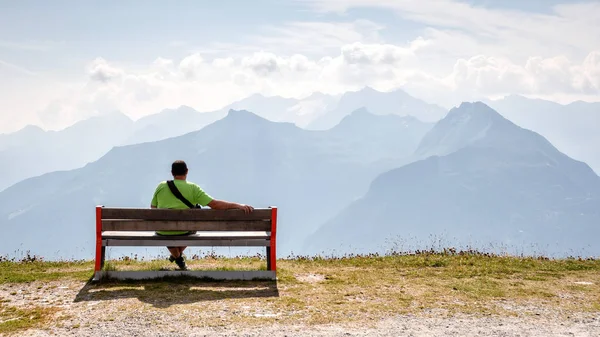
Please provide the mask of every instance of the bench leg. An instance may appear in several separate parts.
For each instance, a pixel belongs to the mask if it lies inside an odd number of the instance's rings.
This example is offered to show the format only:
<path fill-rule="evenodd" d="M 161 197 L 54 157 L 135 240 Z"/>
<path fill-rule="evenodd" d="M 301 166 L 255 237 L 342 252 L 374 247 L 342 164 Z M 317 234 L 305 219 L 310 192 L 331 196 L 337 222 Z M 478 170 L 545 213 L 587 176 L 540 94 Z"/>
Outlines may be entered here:
<path fill-rule="evenodd" d="M 101 270 L 104 266 L 105 260 L 105 252 L 106 248 L 107 247 L 103 246 L 101 248 L 101 261 L 100 268 Z"/>
<path fill-rule="evenodd" d="M 102 244 L 102 207 L 97 205 L 96 210 L 96 245 L 95 266 L 94 271 L 96 275 L 100 272 L 104 264 L 105 248 Z"/>
<path fill-rule="evenodd" d="M 104 265 L 105 255 L 105 247 L 101 245 L 103 244 L 101 242 L 97 243 L 96 247 L 95 270 L 96 272 L 101 270 Z"/>
<path fill-rule="evenodd" d="M 269 247 L 266 247 L 267 261 L 267 270 L 274 271 L 276 270 L 276 250 L 274 245 L 273 245 Z"/>
<path fill-rule="evenodd" d="M 276 266 L 276 241 L 277 219 L 277 207 L 271 207 L 271 230 L 270 245 L 267 249 L 268 270 L 272 271 L 276 271 L 277 267 Z"/>

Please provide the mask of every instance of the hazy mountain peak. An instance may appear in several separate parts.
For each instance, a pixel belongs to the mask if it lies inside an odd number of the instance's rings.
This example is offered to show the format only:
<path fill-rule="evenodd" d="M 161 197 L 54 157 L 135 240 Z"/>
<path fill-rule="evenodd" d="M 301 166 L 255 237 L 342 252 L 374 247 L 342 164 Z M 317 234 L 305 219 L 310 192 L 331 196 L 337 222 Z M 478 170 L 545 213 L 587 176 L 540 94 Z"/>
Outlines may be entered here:
<path fill-rule="evenodd" d="M 562 153 L 547 140 L 536 132 L 517 126 L 486 105 L 480 102 L 464 103 L 449 112 L 446 118 L 437 123 L 431 131 L 424 137 L 415 154 L 422 158 L 435 155 L 443 156 L 460 151 L 464 154 L 473 151 L 482 151 L 487 154 L 494 153 L 492 157 L 486 159 L 488 163 L 498 160 L 506 162 L 507 158 L 514 160 L 514 164 L 523 165 L 529 167 L 560 167 L 568 172 L 571 181 L 583 184 L 586 179 L 594 180 L 596 176 L 587 164 L 573 160 Z M 498 159 L 504 156 L 502 160 Z"/>
<path fill-rule="evenodd" d="M 370 86 L 366 86 L 361 89 L 357 91 L 353 91 L 347 92 L 343 94 L 342 99 L 355 99 L 357 98 L 364 99 L 381 96 L 386 96 L 392 94 L 394 94 L 398 91 L 404 93 L 403 91 L 399 89 L 396 91 L 389 92 L 385 92 L 379 91 Z"/>
<path fill-rule="evenodd" d="M 339 124 L 334 127 L 334 129 L 337 129 L 351 125 L 359 127 L 366 127 L 370 124 L 378 119 L 381 119 L 381 116 L 378 116 L 372 113 L 365 107 L 360 108 L 353 111 L 342 119 Z"/>
<path fill-rule="evenodd" d="M 316 91 L 303 99 L 305 100 L 309 100 L 320 99 L 331 98 L 332 96 L 319 91 Z"/>
<path fill-rule="evenodd" d="M 463 102 L 459 106 L 450 110 L 446 117 L 439 121 L 434 127 L 423 139 L 416 152 L 417 155 L 425 156 L 436 155 L 445 155 L 472 144 L 485 138 L 491 130 L 501 128 L 504 137 L 510 137 L 512 133 L 510 127 L 512 126 L 515 130 L 520 128 L 507 120 L 494 110 L 482 102 Z"/>
<path fill-rule="evenodd" d="M 368 108 L 362 107 L 351 112 L 348 116 L 344 117 L 338 125 L 353 124 L 360 126 L 367 127 L 368 124 L 373 123 L 378 123 L 383 124 L 388 123 L 392 123 L 408 125 L 408 124 L 418 122 L 422 122 L 413 116 L 401 116 L 393 114 L 375 114 L 371 112 Z"/>
<path fill-rule="evenodd" d="M 362 107 L 360 108 L 355 110 L 351 112 L 349 116 L 373 116 L 373 115 L 366 107 Z"/>
<path fill-rule="evenodd" d="M 114 111 L 109 113 L 98 115 L 92 117 L 78 122 L 63 130 L 63 131 L 68 132 L 74 132 L 77 130 L 86 130 L 91 127 L 94 128 L 98 127 L 100 125 L 113 125 L 116 127 L 120 127 L 126 125 L 132 124 L 133 120 L 126 115 L 119 111 Z"/>
<path fill-rule="evenodd" d="M 113 111 L 109 113 L 106 113 L 108 114 L 98 116 L 99 118 L 113 120 L 124 120 L 131 121 L 132 123 L 132 119 L 121 111 Z"/>
<path fill-rule="evenodd" d="M 315 252 L 332 246 L 329 237 L 335 237 L 339 247 L 352 247 L 353 251 L 363 249 L 372 252 L 383 247 L 390 238 L 403 237 L 416 241 L 439 235 L 468 242 L 492 242 L 496 240 L 508 245 L 523 241 L 521 248 L 532 243 L 565 252 L 574 247 L 597 247 L 589 236 L 598 234 L 600 179 L 586 164 L 574 160 L 563 154 L 537 133 L 520 127 L 505 119 L 494 110 L 480 102 L 465 102 L 450 111 L 423 139 L 416 153 L 416 161 L 389 171 L 375 178 L 366 195 L 326 222 L 307 241 L 307 246 Z M 377 230 L 367 227 L 366 223 L 377 224 Z"/>
<path fill-rule="evenodd" d="M 363 93 L 378 94 L 383 93 L 379 91 L 372 87 L 367 85 L 368 86 L 362 87 L 364 88 L 360 90 L 357 92 Z"/>
<path fill-rule="evenodd" d="M 234 109 L 230 109 L 227 113 L 225 117 L 218 121 L 213 124 L 216 125 L 221 125 L 237 127 L 242 127 L 246 129 L 250 129 L 254 127 L 264 126 L 274 124 L 291 124 L 289 123 L 276 123 L 264 118 L 253 112 L 244 109 L 238 110 Z"/>
<path fill-rule="evenodd" d="M 364 88 L 356 92 L 351 92 L 348 94 L 356 94 L 367 95 L 371 97 L 386 96 L 392 96 L 396 98 L 405 99 L 417 99 L 410 95 L 405 91 L 403 89 L 399 88 L 389 91 L 380 91 L 374 88 L 369 86 L 365 86 Z"/>
<path fill-rule="evenodd" d="M 180 111 L 191 110 L 195 112 L 198 112 L 195 109 L 187 105 L 182 105 L 177 108 L 174 110 Z"/>
<path fill-rule="evenodd" d="M 371 87 L 365 87 L 359 91 L 345 93 L 340 99 L 336 108 L 314 120 L 307 127 L 313 129 L 322 130 L 331 128 L 351 112 L 359 108 L 364 107 L 368 108 L 369 112 L 378 115 L 386 115 L 393 114 L 401 116 L 414 116 L 419 120 L 425 122 L 436 122 L 445 115 L 447 110 L 436 105 L 429 104 L 411 96 L 401 89 L 389 92 L 380 92 Z"/>
<path fill-rule="evenodd" d="M 26 134 L 28 135 L 44 133 L 45 132 L 41 127 L 34 125 L 26 125 L 26 126 L 19 130 L 14 133 Z"/>
<path fill-rule="evenodd" d="M 376 140 L 382 140 L 378 149 L 370 148 L 364 151 L 374 153 L 380 151 L 390 151 L 390 153 L 410 153 L 414 152 L 423 136 L 432 128 L 433 123 L 425 123 L 411 116 L 401 116 L 393 114 L 380 115 L 371 113 L 367 108 L 361 108 L 354 111 L 347 116 L 337 125 L 331 129 L 331 134 L 349 141 L 356 142 L 358 147 L 372 147 L 372 142 Z M 390 139 L 398 139 L 400 142 L 389 142 Z M 403 137 L 401 140 L 396 137 Z"/>
<path fill-rule="evenodd" d="M 241 110 L 244 109 L 254 109 L 261 105 L 265 103 L 278 105 L 285 106 L 289 104 L 295 103 L 297 100 L 293 98 L 289 98 L 278 96 L 266 96 L 260 93 L 255 93 L 241 100 L 235 102 L 229 105 L 229 109 Z"/>
<path fill-rule="evenodd" d="M 244 119 L 249 121 L 252 120 L 261 120 L 265 121 L 267 120 L 254 113 L 244 109 L 238 110 L 234 109 L 230 109 L 227 114 L 225 118 L 228 119 Z"/>
<path fill-rule="evenodd" d="M 500 114 L 481 101 L 474 102 L 463 102 L 457 107 L 451 109 L 445 119 L 450 118 L 454 118 L 458 116 L 469 116 L 473 117 L 478 116 L 484 116 L 490 118 L 503 118 Z"/>
<path fill-rule="evenodd" d="M 510 94 L 508 95 L 506 95 L 502 100 L 522 101 L 531 100 L 521 95 L 517 94 Z"/>
<path fill-rule="evenodd" d="M 157 114 L 144 117 L 144 118 L 148 118 L 148 117 L 152 118 L 152 116 L 176 115 L 190 115 L 199 113 L 198 111 L 191 107 L 186 105 L 182 105 L 176 108 L 168 108 L 163 110 Z"/>
<path fill-rule="evenodd" d="M 13 146 L 23 146 L 26 144 L 38 142 L 40 138 L 47 134 L 47 132 L 38 126 L 32 125 L 28 125 L 17 131 L 11 133 L 5 134 L 0 134 L 0 151 L 8 147 Z"/>

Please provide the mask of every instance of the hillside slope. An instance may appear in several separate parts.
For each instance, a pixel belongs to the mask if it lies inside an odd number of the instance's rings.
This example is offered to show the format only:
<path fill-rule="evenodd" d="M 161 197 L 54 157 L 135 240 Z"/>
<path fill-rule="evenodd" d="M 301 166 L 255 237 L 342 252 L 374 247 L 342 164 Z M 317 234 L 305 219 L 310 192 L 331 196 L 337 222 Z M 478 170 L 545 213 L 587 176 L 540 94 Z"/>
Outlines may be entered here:
<path fill-rule="evenodd" d="M 600 152 L 596 144 L 600 144 L 600 134 L 597 129 L 600 124 L 600 102 L 591 103 L 579 101 L 564 105 L 549 101 L 537 99 L 530 99 L 516 95 L 512 95 L 499 100 L 485 102 L 491 107 L 510 120 L 521 126 L 541 134 L 545 137 L 561 151 L 573 158 L 587 163 L 600 175 Z"/>
<path fill-rule="evenodd" d="M 365 196 L 349 205 L 346 209 L 326 223 L 313 235 L 307 239 L 306 246 L 310 252 L 333 249 L 340 251 L 381 251 L 396 241 L 418 244 L 430 240 L 432 236 L 444 239 L 451 245 L 459 244 L 485 248 L 491 245 L 508 246 L 516 252 L 539 252 L 563 255 L 573 253 L 600 254 L 595 238 L 600 232 L 600 178 L 584 163 L 576 161 L 561 153 L 540 135 L 515 125 L 482 103 L 465 103 L 454 109 L 425 136 L 416 153 L 423 159 L 382 174 L 374 180 Z"/>
<path fill-rule="evenodd" d="M 307 131 L 288 123 L 276 123 L 268 121 L 249 112 L 232 110 L 226 117 L 196 132 L 156 142 L 139 144 L 115 148 L 99 160 L 76 170 L 52 173 L 26 180 L 0 193 L 0 228 L 6 236 L 0 239 L 1 254 L 11 254 L 16 249 L 30 249 L 36 253 L 50 256 L 91 256 L 94 233 L 94 207 L 99 204 L 111 207 L 148 207 L 155 188 L 159 182 L 170 178 L 170 163 L 176 159 L 185 159 L 190 169 L 189 180 L 199 184 L 213 197 L 247 203 L 260 207 L 276 206 L 280 207 L 279 252 L 286 254 L 298 247 L 304 237 L 320 223 L 366 192 L 368 185 L 376 175 L 391 168 L 392 162 L 409 155 L 417 146 L 417 141 L 431 127 L 412 119 L 390 118 L 363 113 L 361 123 L 353 123 L 351 118 L 332 131 Z M 385 125 L 398 127 L 379 128 L 381 118 L 386 119 Z M 373 130 L 379 130 L 379 137 L 372 137 Z"/>
<path fill-rule="evenodd" d="M 424 122 L 436 122 L 442 118 L 446 114 L 446 110 L 436 105 L 430 104 L 413 97 L 401 90 L 397 90 L 390 92 L 381 92 L 369 87 L 363 89 L 355 92 L 347 92 L 342 95 L 335 108 L 324 113 L 309 123 L 306 127 L 307 129 L 322 130 L 332 128 L 351 112 L 364 107 L 373 113 L 384 115 L 395 114 L 401 116 L 412 116 Z"/>
<path fill-rule="evenodd" d="M 105 154 L 114 146 L 127 138 L 134 122 L 120 112 L 88 119 L 77 123 L 72 126 L 60 131 L 45 131 L 37 127 L 29 126 L 17 132 L 0 137 L 0 187 L 0 191 L 24 179 L 49 172 L 61 170 L 68 170 L 81 167 L 87 163 L 95 160 Z"/>

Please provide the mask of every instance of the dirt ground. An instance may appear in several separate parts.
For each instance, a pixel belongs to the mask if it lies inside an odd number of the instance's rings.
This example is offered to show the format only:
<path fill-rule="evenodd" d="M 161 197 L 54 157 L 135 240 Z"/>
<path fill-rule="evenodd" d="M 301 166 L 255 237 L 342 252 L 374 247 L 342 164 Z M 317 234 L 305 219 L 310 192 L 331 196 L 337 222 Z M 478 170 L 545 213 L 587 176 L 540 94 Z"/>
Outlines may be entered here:
<path fill-rule="evenodd" d="M 57 308 L 51 321 L 37 328 L 17 333 L 21 336 L 496 336 L 600 336 L 600 314 L 586 313 L 566 315 L 562 312 L 544 307 L 520 307 L 507 302 L 502 305 L 511 308 L 512 316 L 459 314 L 449 315 L 442 310 L 425 310 L 416 314 L 390 315 L 345 323 L 335 323 L 309 324 L 300 320 L 294 320 L 294 316 L 302 313 L 292 311 L 286 312 L 265 310 L 263 305 L 253 305 L 261 290 L 244 290 L 248 296 L 232 298 L 225 296 L 194 295 L 183 301 L 180 293 L 176 302 L 167 295 L 159 298 L 149 298 L 133 284 L 123 290 L 118 287 L 103 288 L 101 294 L 94 288 L 81 281 L 53 281 L 0 285 L 0 299 L 9 305 L 18 307 L 39 306 Z"/>

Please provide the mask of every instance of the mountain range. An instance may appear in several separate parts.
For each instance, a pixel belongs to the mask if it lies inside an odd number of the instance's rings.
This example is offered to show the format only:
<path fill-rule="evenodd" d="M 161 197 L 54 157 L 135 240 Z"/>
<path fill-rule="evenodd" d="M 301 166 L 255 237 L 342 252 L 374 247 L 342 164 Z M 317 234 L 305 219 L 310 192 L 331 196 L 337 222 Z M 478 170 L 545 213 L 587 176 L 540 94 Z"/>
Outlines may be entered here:
<path fill-rule="evenodd" d="M 600 133 L 597 128 L 600 124 L 600 102 L 593 103 L 578 101 L 565 105 L 539 99 L 532 99 L 517 95 L 511 95 L 499 100 L 485 102 L 506 118 L 523 127 L 542 134 L 561 151 L 578 160 L 584 161 L 592 167 L 596 173 L 600 175 L 600 150 L 596 144 L 600 144 Z"/>
<path fill-rule="evenodd" d="M 377 175 L 394 167 L 417 148 L 420 138 L 434 126 L 411 117 L 373 115 L 362 108 L 344 118 L 336 127 L 325 131 L 304 130 L 291 123 L 269 121 L 250 112 L 232 110 L 224 117 L 197 131 L 159 141 L 115 147 L 100 159 L 75 170 L 49 173 L 25 180 L 0 192 L 0 227 L 5 235 L 0 240 L 1 254 L 9 254 L 26 246 L 33 252 L 47 257 L 60 256 L 91 257 L 94 235 L 94 207 L 99 204 L 111 207 L 148 207 L 154 189 L 159 182 L 170 178 L 170 163 L 176 159 L 185 159 L 190 169 L 189 180 L 197 183 L 216 198 L 248 203 L 257 207 L 280 206 L 280 229 L 278 233 L 278 245 L 280 252 L 291 252 L 300 246 L 304 237 L 316 229 L 317 225 L 341 210 L 349 203 L 365 193 L 370 182 Z"/>
<path fill-rule="evenodd" d="M 302 99 L 263 96 L 256 94 L 231 104 L 219 110 L 207 112 L 199 112 L 188 106 L 181 106 L 175 109 L 166 109 L 158 113 L 133 121 L 121 113 L 113 113 L 96 117 L 76 123 L 70 127 L 60 131 L 44 131 L 38 127 L 30 126 L 12 134 L 0 135 L 0 163 L 15 163 L 2 166 L 0 177 L 0 191 L 23 179 L 54 171 L 78 168 L 99 158 L 114 146 L 127 145 L 163 140 L 196 131 L 226 116 L 229 110 L 249 110 L 266 119 L 277 122 L 290 122 L 302 127 L 317 118 L 325 118 L 334 122 L 327 125 L 331 128 L 353 111 L 364 107 L 374 114 L 388 114 L 411 115 L 426 121 L 430 117 L 427 112 L 431 106 L 400 91 L 386 93 L 378 92 L 368 87 L 360 91 L 344 93 L 343 97 L 316 93 Z M 397 108 L 387 108 L 381 102 L 393 103 Z M 436 114 L 444 114 L 442 108 L 437 108 Z"/>
<path fill-rule="evenodd" d="M 166 109 L 156 114 L 143 117 L 135 121 L 131 129 L 130 135 L 124 141 L 115 143 L 112 145 L 128 145 L 156 141 L 182 135 L 191 132 L 196 131 L 213 122 L 225 116 L 227 112 L 219 111 L 201 113 L 188 106 L 183 105 L 176 109 Z"/>
<path fill-rule="evenodd" d="M 15 133 L 0 136 L 0 187 L 0 191 L 13 184 L 24 179 L 50 172 L 73 169 L 97 159 L 109 151 L 113 145 L 121 142 L 128 138 L 134 122 L 122 113 L 112 113 L 79 122 L 72 126 L 60 131 L 45 131 L 38 127 L 28 126 Z"/>
<path fill-rule="evenodd" d="M 369 88 L 336 96 L 317 93 L 302 99 L 254 95 L 216 111 L 200 113 L 185 105 L 134 121 L 117 112 L 86 120 L 60 131 L 46 131 L 33 126 L 0 137 L 0 226 L 6 235 L 0 241 L 0 256 L 24 247 L 45 256 L 89 256 L 93 234 L 93 206 L 147 207 L 156 183 L 169 178 L 169 164 L 175 159 L 185 159 L 190 167 L 190 178 L 216 197 L 260 206 L 279 205 L 282 228 L 279 234 L 280 252 L 377 251 L 404 241 L 415 244 L 436 236 L 447 236 L 450 243 L 473 245 L 497 244 L 529 252 L 537 249 L 547 254 L 573 252 L 600 254 L 592 239 L 598 233 L 600 184 L 597 175 L 600 159 L 595 145 L 600 139 L 594 128 L 600 123 L 599 103 L 577 102 L 565 105 L 513 95 L 497 101 L 465 103 L 448 111 L 421 101 L 399 90 L 385 93 Z"/>
<path fill-rule="evenodd" d="M 319 130 L 328 129 L 334 126 L 350 112 L 362 107 L 366 108 L 375 113 L 380 114 L 394 114 L 404 116 L 410 115 L 419 119 L 425 122 L 436 122 L 442 118 L 447 112 L 447 110 L 434 104 L 429 104 L 423 101 L 413 97 L 401 90 L 397 90 L 389 92 L 381 92 L 369 87 L 356 92 L 347 92 L 342 95 L 336 107 L 332 110 L 322 114 L 311 121 L 305 128 Z"/>
<path fill-rule="evenodd" d="M 348 92 L 341 95 L 328 95 L 318 92 L 302 99 L 271 97 L 255 94 L 215 111 L 201 113 L 188 106 L 165 110 L 134 121 L 117 112 L 79 122 L 61 131 L 44 131 L 38 127 L 30 126 L 11 134 L 0 134 L 0 163 L 4 164 L 0 170 L 0 190 L 26 178 L 58 170 L 67 170 L 80 167 L 99 158 L 114 146 L 151 142 L 178 136 L 195 131 L 226 116 L 229 110 L 247 110 L 271 121 L 293 123 L 306 129 L 317 130 L 330 129 L 353 111 L 364 107 L 374 114 L 394 114 L 402 116 L 412 116 L 424 122 L 438 122 L 447 112 L 444 108 L 421 101 L 400 90 L 382 92 L 366 87 L 358 91 Z M 600 133 L 596 132 L 595 126 L 600 125 L 600 103 L 575 102 L 567 105 L 514 95 L 498 100 L 484 102 L 506 118 L 521 126 L 540 133 L 556 146 L 559 150 L 576 159 L 586 162 L 598 173 L 600 169 L 600 153 L 593 144 L 600 143 Z"/>
<path fill-rule="evenodd" d="M 453 109 L 426 134 L 415 152 L 416 161 L 384 173 L 375 178 L 366 194 L 349 205 L 341 212 L 327 221 L 307 239 L 303 250 L 308 253 L 315 253 L 334 249 L 338 252 L 373 252 L 400 247 L 407 242 L 421 249 L 430 247 L 432 237 L 450 244 L 484 249 L 503 247 L 514 253 L 540 254 L 600 254 L 600 248 L 596 243 L 600 230 L 600 179 L 587 164 L 573 159 L 558 151 L 554 146 L 538 133 L 517 126 L 483 103 L 464 103 Z"/>

